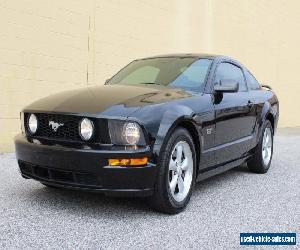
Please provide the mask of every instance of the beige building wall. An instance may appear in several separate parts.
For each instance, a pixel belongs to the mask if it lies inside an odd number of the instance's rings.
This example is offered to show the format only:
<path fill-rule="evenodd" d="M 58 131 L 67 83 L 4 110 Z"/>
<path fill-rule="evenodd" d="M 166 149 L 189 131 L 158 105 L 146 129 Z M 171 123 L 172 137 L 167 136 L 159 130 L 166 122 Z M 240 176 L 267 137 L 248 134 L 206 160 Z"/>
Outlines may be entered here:
<path fill-rule="evenodd" d="M 260 81 L 270 83 L 278 94 L 281 102 L 281 113 L 280 126 L 300 126 L 300 118 L 295 115 L 300 108 L 296 100 L 299 89 L 300 75 L 296 73 L 300 60 L 299 48 L 300 2 L 296 0 L 282 1 L 190 0 L 186 1 L 180 0 L 133 0 L 127 1 L 115 0 L 0 0 L 0 152 L 13 150 L 13 136 L 20 131 L 19 112 L 27 104 L 44 96 L 67 89 L 82 87 L 91 84 L 101 84 L 119 69 L 133 59 L 163 53 L 186 52 L 210 52 L 230 55 L 238 59 L 250 68 Z"/>
<path fill-rule="evenodd" d="M 300 126 L 300 101 L 299 103 L 300 86 L 300 0 L 290 0 L 286 1 L 282 0 L 243 0 L 239 1 L 233 0 L 211 0 L 209 10 L 211 34 L 210 40 L 212 52 L 229 55 L 239 60 L 250 69 L 260 82 L 270 84 L 278 96 L 280 101 L 280 114 L 279 127 L 289 127 Z"/>
<path fill-rule="evenodd" d="M 0 0 L 0 139 L 0 152 L 13 150 L 13 136 L 20 131 L 19 112 L 25 105 L 41 97 L 67 89 L 83 87 L 89 84 L 103 84 L 105 80 L 130 61 L 136 58 L 163 53 L 198 51 L 201 46 L 199 27 L 201 27 L 201 19 L 200 2 L 194 0 L 187 2 L 179 0 L 153 0 L 149 1 L 143 0 L 124 1 L 120 0 L 87 0 Z"/>

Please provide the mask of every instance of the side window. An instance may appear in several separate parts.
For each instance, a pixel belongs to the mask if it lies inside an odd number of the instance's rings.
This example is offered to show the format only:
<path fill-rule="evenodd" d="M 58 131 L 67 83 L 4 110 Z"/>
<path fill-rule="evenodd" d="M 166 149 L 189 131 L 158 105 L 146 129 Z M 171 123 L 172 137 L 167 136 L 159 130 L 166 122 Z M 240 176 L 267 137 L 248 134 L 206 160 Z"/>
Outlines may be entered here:
<path fill-rule="evenodd" d="M 170 83 L 170 87 L 171 86 L 182 88 L 193 91 L 196 91 L 203 90 L 206 76 L 208 71 L 211 64 L 211 60 L 205 59 L 200 59 L 189 65 L 180 69 L 180 73 L 174 81 Z"/>
<path fill-rule="evenodd" d="M 246 71 L 246 78 L 248 85 L 251 90 L 255 90 L 260 88 L 260 85 L 253 75 L 247 70 Z"/>
<path fill-rule="evenodd" d="M 214 83 L 219 83 L 221 79 L 222 80 L 234 80 L 238 82 L 239 84 L 239 92 L 243 91 L 247 91 L 247 89 L 244 77 L 242 70 L 238 67 L 230 63 L 221 63 L 218 67 L 216 72 L 215 79 Z"/>

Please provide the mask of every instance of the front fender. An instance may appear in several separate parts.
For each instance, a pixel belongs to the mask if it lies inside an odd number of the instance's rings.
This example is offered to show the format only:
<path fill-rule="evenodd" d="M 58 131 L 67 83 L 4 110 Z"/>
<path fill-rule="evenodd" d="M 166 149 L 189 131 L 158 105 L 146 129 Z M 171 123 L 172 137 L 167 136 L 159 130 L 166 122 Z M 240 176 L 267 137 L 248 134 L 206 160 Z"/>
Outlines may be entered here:
<path fill-rule="evenodd" d="M 160 154 L 161 148 L 166 138 L 168 138 L 171 132 L 180 123 L 184 121 L 187 121 L 194 125 L 196 130 L 196 123 L 194 119 L 193 118 L 195 114 L 194 113 L 192 109 L 186 106 L 180 105 L 175 105 L 171 108 L 173 109 L 168 109 L 163 115 L 160 123 L 153 149 L 154 156 L 157 158 Z"/>

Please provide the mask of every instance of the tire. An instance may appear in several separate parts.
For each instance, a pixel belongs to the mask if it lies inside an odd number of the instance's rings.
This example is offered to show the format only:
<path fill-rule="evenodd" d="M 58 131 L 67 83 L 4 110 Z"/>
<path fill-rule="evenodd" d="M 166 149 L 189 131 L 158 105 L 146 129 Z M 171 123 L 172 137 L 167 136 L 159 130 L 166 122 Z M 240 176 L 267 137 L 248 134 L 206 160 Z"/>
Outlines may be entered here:
<path fill-rule="evenodd" d="M 255 150 L 254 154 L 248 162 L 247 164 L 250 171 L 256 173 L 266 173 L 269 169 L 271 164 L 273 153 L 273 128 L 270 121 L 266 120 L 263 125 L 262 130 L 258 144 Z M 268 136 L 270 141 L 266 142 L 267 138 L 264 136 Z"/>
<path fill-rule="evenodd" d="M 170 214 L 175 214 L 184 210 L 190 199 L 195 182 L 196 171 L 195 148 L 192 137 L 186 129 L 180 127 L 177 128 L 163 145 L 161 151 L 158 162 L 159 171 L 156 182 L 153 196 L 149 199 L 152 206 L 158 211 Z M 180 152 L 182 153 L 180 158 Z"/>

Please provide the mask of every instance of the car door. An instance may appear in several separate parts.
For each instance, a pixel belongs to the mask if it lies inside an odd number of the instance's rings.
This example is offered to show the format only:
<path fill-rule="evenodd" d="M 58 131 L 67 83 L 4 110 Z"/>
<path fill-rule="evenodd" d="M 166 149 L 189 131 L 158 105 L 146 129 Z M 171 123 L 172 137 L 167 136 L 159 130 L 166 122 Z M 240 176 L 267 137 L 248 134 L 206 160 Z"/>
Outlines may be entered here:
<path fill-rule="evenodd" d="M 247 87 L 243 70 L 239 65 L 228 61 L 224 61 L 217 65 L 213 82 L 214 84 L 219 84 L 221 80 L 232 80 L 239 83 L 239 92 L 231 93 L 222 93 L 221 96 L 215 97 L 214 105 L 215 113 L 215 156 L 217 164 L 228 162 L 241 157 L 248 152 L 251 146 L 250 143 L 253 137 L 252 135 L 255 122 L 255 112 L 253 112 L 253 101 Z"/>

